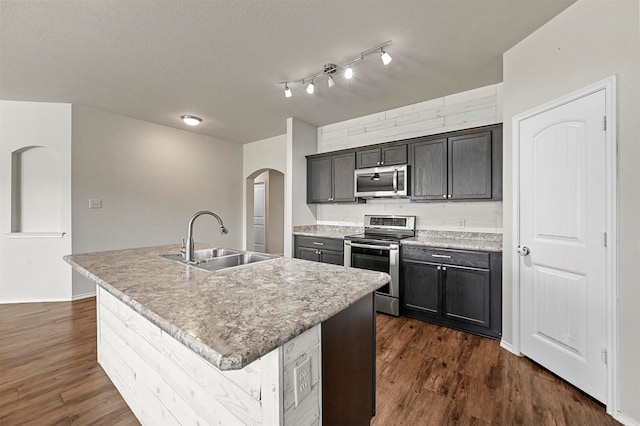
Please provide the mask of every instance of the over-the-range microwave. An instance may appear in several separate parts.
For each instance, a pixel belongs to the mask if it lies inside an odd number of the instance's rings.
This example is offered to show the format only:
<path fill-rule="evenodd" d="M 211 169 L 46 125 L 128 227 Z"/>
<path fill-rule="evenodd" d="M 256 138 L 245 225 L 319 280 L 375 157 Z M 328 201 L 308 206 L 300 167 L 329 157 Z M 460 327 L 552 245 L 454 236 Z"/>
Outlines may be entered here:
<path fill-rule="evenodd" d="M 367 198 L 382 197 L 406 197 L 410 195 L 409 188 L 408 169 L 408 165 L 400 165 L 396 166 L 386 166 L 354 170 L 354 179 L 355 197 Z"/>

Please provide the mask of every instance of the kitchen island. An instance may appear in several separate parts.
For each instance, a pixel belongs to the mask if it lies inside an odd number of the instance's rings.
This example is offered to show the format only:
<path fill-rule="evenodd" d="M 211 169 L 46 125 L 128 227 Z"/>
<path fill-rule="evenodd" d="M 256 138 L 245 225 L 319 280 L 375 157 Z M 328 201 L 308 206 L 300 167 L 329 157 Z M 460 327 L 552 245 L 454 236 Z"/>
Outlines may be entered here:
<path fill-rule="evenodd" d="M 372 376 L 375 340 L 358 338 L 370 331 L 375 337 L 375 320 L 372 293 L 388 281 L 387 274 L 285 258 L 279 258 L 213 272 L 204 271 L 162 258 L 163 254 L 179 252 L 178 245 L 72 255 L 64 257 L 76 270 L 97 283 L 98 360 L 142 424 L 320 424 L 327 401 L 323 401 L 323 378 L 334 378 L 326 386 L 336 390 L 336 368 L 348 389 L 351 380 L 346 374 L 368 372 Z M 331 352 L 324 358 L 325 348 L 344 348 L 344 359 Z M 361 395 L 355 405 L 362 412 Z M 365 345 L 353 346 L 360 339 Z M 348 410 L 342 414 L 350 419 Z"/>

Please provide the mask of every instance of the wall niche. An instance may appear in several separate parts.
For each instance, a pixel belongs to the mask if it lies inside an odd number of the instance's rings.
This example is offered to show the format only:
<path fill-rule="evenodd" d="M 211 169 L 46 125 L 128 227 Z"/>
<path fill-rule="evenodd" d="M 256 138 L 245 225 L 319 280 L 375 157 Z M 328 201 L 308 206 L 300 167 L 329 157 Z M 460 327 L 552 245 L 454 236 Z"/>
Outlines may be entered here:
<path fill-rule="evenodd" d="M 62 156 L 56 151 L 50 148 L 41 146 L 29 146 L 13 151 L 11 155 L 11 233 L 60 233 L 62 228 L 62 208 L 63 183 L 62 174 Z"/>

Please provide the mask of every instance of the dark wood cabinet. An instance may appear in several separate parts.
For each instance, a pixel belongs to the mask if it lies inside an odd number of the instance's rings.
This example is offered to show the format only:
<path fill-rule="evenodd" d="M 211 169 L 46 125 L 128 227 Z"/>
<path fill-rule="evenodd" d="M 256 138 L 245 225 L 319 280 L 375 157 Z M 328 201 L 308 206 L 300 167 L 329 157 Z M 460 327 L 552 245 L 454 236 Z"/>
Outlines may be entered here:
<path fill-rule="evenodd" d="M 307 203 L 338 202 L 355 202 L 354 189 L 355 156 L 353 152 L 344 154 L 312 156 L 307 158 Z"/>
<path fill-rule="evenodd" d="M 333 238 L 301 236 L 296 235 L 294 238 L 294 254 L 295 258 L 337 265 L 344 265 L 344 251 L 343 240 Z"/>
<path fill-rule="evenodd" d="M 413 189 L 411 198 L 416 201 L 489 199 L 498 200 L 502 199 L 502 125 L 475 132 L 457 132 L 450 135 L 422 138 L 409 145 Z"/>
<path fill-rule="evenodd" d="M 418 319 L 498 339 L 501 335 L 502 283 L 501 253 L 443 249 L 419 246 L 402 246 L 401 301 L 404 315 Z"/>
<path fill-rule="evenodd" d="M 395 145 L 378 148 L 366 149 L 357 151 L 357 168 L 367 168 L 381 166 L 391 165 L 406 164 L 408 159 L 406 143 L 399 145 Z"/>
<path fill-rule="evenodd" d="M 492 154 L 491 131 L 448 138 L 447 144 L 448 156 L 448 199 L 490 199 L 492 195 Z"/>
<path fill-rule="evenodd" d="M 412 184 L 412 199 L 427 200 L 440 200 L 447 199 L 447 138 L 440 138 L 413 143 L 411 146 L 412 162 L 411 166 Z"/>

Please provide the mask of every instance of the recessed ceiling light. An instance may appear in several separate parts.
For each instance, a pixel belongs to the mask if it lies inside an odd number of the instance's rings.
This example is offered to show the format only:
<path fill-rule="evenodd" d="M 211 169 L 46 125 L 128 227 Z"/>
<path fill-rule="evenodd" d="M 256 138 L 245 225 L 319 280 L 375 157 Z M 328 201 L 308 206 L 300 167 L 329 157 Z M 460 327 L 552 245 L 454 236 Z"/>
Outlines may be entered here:
<path fill-rule="evenodd" d="M 190 126 L 195 126 L 199 125 L 202 121 L 202 119 L 198 117 L 190 115 L 182 115 L 181 118 L 184 123 Z"/>

